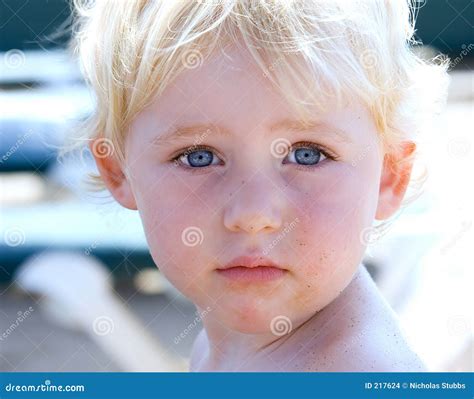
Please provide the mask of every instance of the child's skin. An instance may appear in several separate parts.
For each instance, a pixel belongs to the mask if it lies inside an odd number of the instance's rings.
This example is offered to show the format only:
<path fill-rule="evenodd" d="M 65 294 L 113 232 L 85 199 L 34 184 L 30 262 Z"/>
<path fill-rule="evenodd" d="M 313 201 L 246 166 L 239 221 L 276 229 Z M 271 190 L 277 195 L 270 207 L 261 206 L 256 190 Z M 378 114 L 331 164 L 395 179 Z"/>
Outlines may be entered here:
<path fill-rule="evenodd" d="M 381 296 L 364 266 L 360 265 L 352 282 L 336 299 L 319 312 L 314 314 L 309 320 L 282 337 L 274 336 L 273 341 L 264 346 L 257 347 L 248 342 L 250 337 L 221 328 L 220 339 L 215 339 L 210 343 L 205 329 L 201 331 L 195 342 L 191 358 L 191 371 L 319 371 L 326 372 L 349 371 L 367 371 L 390 372 L 427 371 L 423 363 L 408 347 L 397 323 L 395 314 Z"/>
<path fill-rule="evenodd" d="M 330 105 L 328 114 L 322 115 L 315 108 L 314 119 L 322 124 L 310 130 L 270 129 L 277 122 L 297 118 L 281 95 L 253 62 L 247 51 L 233 45 L 223 55 L 217 52 L 198 68 L 185 70 L 161 95 L 136 117 L 127 133 L 125 144 L 126 162 L 124 169 L 111 157 L 96 159 L 101 174 L 113 196 L 125 207 L 139 210 L 152 257 L 168 279 L 200 309 L 210 309 L 203 319 L 205 329 L 196 340 L 191 359 L 191 370 L 420 371 L 424 367 L 402 338 L 392 311 L 385 303 L 361 263 L 365 248 L 361 233 L 375 218 L 381 220 L 391 216 L 399 207 L 409 181 L 411 165 L 400 167 L 396 161 L 414 151 L 414 145 L 407 142 L 400 152 L 385 159 L 374 123 L 368 111 L 356 101 L 340 109 Z M 284 277 L 268 282 L 237 282 L 228 280 L 215 270 L 239 255 L 261 255 L 292 221 L 295 226 L 265 255 L 286 269 Z M 270 150 L 274 141 L 283 138 L 293 145 L 302 141 L 320 144 L 338 157 L 337 161 L 322 157 L 314 166 L 299 165 L 290 152 L 285 158 L 274 156 Z M 206 145 L 214 155 L 211 165 L 203 167 L 177 166 L 173 159 L 179 153 L 201 151 L 194 144 Z M 159 144 L 155 139 L 178 125 L 183 126 L 200 125 L 193 136 Z M 281 336 L 273 334 L 269 325 L 278 316 L 289 317 L 292 325 L 291 333 Z M 182 232 L 192 225 L 202 232 L 203 242 L 196 246 L 183 245 Z M 346 133 L 348 141 L 333 136 L 334 127 Z M 230 135 L 218 135 L 218 127 L 226 129 Z"/>

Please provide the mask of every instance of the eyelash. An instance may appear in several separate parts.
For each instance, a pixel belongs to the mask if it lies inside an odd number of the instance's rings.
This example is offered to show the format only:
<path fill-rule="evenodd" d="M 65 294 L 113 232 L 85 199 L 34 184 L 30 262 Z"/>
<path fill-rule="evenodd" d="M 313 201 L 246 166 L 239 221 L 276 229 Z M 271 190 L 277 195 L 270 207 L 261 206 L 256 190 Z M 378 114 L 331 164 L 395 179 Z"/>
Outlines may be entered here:
<path fill-rule="evenodd" d="M 209 151 L 215 153 L 215 150 L 205 145 L 198 145 L 192 147 L 192 151 L 187 150 L 183 151 L 172 157 L 171 162 L 176 162 L 186 169 L 189 169 L 191 173 L 199 173 L 204 171 L 209 167 L 188 167 L 187 165 L 183 165 L 178 159 L 186 153 L 186 152 L 191 153 L 196 151 L 203 150 Z M 300 148 L 309 147 L 315 149 L 323 154 L 327 158 L 333 161 L 337 161 L 339 157 L 333 153 L 333 152 L 322 146 L 313 142 L 306 141 L 302 141 L 291 145 L 291 149 L 296 149 Z M 309 169 L 319 168 L 323 167 L 326 162 L 321 163 L 314 165 L 309 165 L 293 164 L 297 169 L 306 171 Z"/>
<path fill-rule="evenodd" d="M 339 158 L 338 156 L 328 149 L 320 145 L 313 142 L 305 141 L 297 142 L 290 147 L 293 149 L 308 147 L 315 149 L 323 154 L 327 158 L 333 161 L 337 161 Z M 325 166 L 327 162 L 323 161 L 323 163 L 319 162 L 315 165 L 309 165 L 293 164 L 299 170 L 307 171 L 312 169 L 321 168 Z"/>
<path fill-rule="evenodd" d="M 201 173 L 206 172 L 207 167 L 190 167 L 186 165 L 183 165 L 179 160 L 180 157 L 187 153 L 189 154 L 196 151 L 203 150 L 209 151 L 215 153 L 215 150 L 205 145 L 198 145 L 190 147 L 189 147 L 187 150 L 183 151 L 172 157 L 171 162 L 175 162 L 179 164 L 179 166 L 180 166 L 188 170 L 192 173 Z M 192 147 L 192 152 L 188 149 Z"/>

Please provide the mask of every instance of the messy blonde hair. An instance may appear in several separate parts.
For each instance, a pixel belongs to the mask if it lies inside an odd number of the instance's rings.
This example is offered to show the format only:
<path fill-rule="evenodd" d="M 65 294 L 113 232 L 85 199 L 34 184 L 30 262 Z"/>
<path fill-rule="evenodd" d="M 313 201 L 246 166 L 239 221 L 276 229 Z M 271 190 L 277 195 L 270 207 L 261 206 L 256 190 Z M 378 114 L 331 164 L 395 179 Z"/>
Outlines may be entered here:
<path fill-rule="evenodd" d="M 74 26 L 72 48 L 78 53 L 84 76 L 96 96 L 96 108 L 81 129 L 82 140 L 75 141 L 80 145 L 86 140 L 101 138 L 114 149 L 114 154 L 120 162 L 125 162 L 124 137 L 133 118 L 164 90 L 181 71 L 198 66 L 213 52 L 223 50 L 227 44 L 241 45 L 248 49 L 265 76 L 272 81 L 303 121 L 308 115 L 309 106 L 325 111 L 329 99 L 341 104 L 348 99 L 357 98 L 370 110 L 380 135 L 378 144 L 385 152 L 396 151 L 404 140 L 414 141 L 414 136 L 445 100 L 448 82 L 447 75 L 448 59 L 439 56 L 429 61 L 419 58 L 412 46 L 419 43 L 414 39 L 415 9 L 410 0 L 134 0 L 121 1 L 117 0 L 74 0 L 76 22 Z M 412 184 L 421 188 L 426 176 L 422 175 L 416 180 L 412 177 Z M 98 188 L 104 187 L 99 175 L 94 177 Z M 413 162 L 416 151 L 401 162 Z"/>

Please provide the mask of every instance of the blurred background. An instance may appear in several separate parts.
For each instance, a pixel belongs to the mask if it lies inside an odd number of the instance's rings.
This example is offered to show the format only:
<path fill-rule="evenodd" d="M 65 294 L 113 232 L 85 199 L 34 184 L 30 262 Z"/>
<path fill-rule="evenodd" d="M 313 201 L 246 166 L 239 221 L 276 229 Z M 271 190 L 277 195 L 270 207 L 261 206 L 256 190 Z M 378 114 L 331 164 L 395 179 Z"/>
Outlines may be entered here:
<path fill-rule="evenodd" d="M 150 257 L 138 214 L 120 207 L 105 193 L 89 193 L 82 182 L 85 174 L 96 169 L 88 149 L 58 162 L 57 150 L 76 122 L 84 119 L 94 107 L 93 97 L 84 85 L 77 65 L 65 48 L 69 36 L 67 26 L 71 8 L 66 0 L 1 0 L 0 6 L 0 371 L 133 371 L 186 370 L 193 340 L 202 326 L 194 307 L 164 279 Z M 473 187 L 474 155 L 472 138 L 473 128 L 474 2 L 467 0 L 422 0 L 418 2 L 417 37 L 425 44 L 417 50 L 431 57 L 440 51 L 451 58 L 451 83 L 447 107 L 431 124 L 421 143 L 423 155 L 415 166 L 414 174 L 426 169 L 428 177 L 423 194 L 403 212 L 394 225 L 381 237 L 371 238 L 364 262 L 382 292 L 399 316 L 410 343 L 432 371 L 473 371 L 473 262 L 469 251 L 473 245 Z"/>

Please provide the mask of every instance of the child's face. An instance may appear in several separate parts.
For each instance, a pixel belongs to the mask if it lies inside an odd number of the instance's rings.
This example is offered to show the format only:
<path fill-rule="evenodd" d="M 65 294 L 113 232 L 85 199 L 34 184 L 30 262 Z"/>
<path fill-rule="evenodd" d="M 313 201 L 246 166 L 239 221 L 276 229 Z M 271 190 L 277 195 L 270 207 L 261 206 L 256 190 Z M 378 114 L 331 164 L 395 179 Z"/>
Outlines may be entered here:
<path fill-rule="evenodd" d="M 284 126 L 271 131 L 270 126 L 296 118 L 281 96 L 244 51 L 235 48 L 225 53 L 230 57 L 216 56 L 206 60 L 200 68 L 187 69 L 168 87 L 164 94 L 134 119 L 126 140 L 126 178 L 111 190 L 117 200 L 127 207 L 139 210 L 152 257 L 160 269 L 175 286 L 201 308 L 211 307 L 211 314 L 228 327 L 246 333 L 270 331 L 271 320 L 278 315 L 289 317 L 294 323 L 302 321 L 332 301 L 348 284 L 360 263 L 365 249 L 364 230 L 372 224 L 374 217 L 386 217 L 396 208 L 398 196 L 405 190 L 395 191 L 388 174 L 381 186 L 383 159 L 374 124 L 367 110 L 357 103 L 340 110 L 330 106 L 330 113 L 321 116 L 315 109 L 314 118 L 320 125 L 306 131 Z M 268 282 L 238 282 L 224 278 L 217 270 L 238 255 L 264 255 L 288 270 L 282 277 Z M 198 126 L 194 135 L 160 144 L 154 139 L 177 127 Z M 326 148 L 339 158 L 333 161 L 306 143 L 300 146 L 307 150 L 296 153 L 300 142 L 314 143 Z M 294 146 L 285 156 L 277 156 L 286 141 Z M 187 150 L 179 167 L 172 159 Z M 345 141 L 333 133 L 337 130 L 348 137 Z M 198 236 L 197 245 L 193 245 L 193 231 Z M 228 135 L 219 134 L 219 129 L 228 131 Z M 197 145 L 209 147 L 203 151 Z M 103 176 L 106 170 L 99 164 Z"/>

